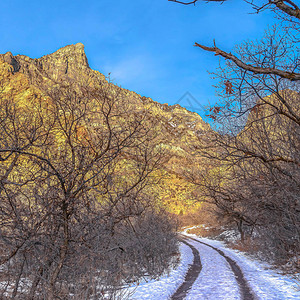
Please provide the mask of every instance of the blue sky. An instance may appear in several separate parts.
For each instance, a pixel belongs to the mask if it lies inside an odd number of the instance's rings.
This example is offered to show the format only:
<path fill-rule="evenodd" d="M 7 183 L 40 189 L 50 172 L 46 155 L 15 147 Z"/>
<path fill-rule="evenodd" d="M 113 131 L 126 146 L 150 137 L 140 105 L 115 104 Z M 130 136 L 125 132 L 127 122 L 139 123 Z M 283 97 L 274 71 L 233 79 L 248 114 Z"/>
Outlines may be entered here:
<path fill-rule="evenodd" d="M 34 58 L 51 53 L 66 45 L 80 42 L 84 44 L 90 66 L 106 75 L 110 72 L 114 82 L 125 88 L 135 91 L 162 103 L 175 104 L 187 92 L 191 93 L 198 102 L 204 105 L 216 101 L 214 88 L 211 86 L 215 83 L 206 71 L 214 71 L 218 65 L 219 59 L 213 55 L 193 46 L 194 42 L 211 45 L 214 38 L 220 48 L 230 51 L 237 44 L 246 39 L 260 38 L 267 26 L 275 22 L 270 13 L 250 14 L 251 8 L 241 0 L 230 0 L 222 4 L 214 3 L 198 2 L 197 6 L 185 6 L 163 0 L 67 0 L 38 1 L 34 0 L 6 0 L 0 2 L 0 54 L 10 51 L 14 54 L 24 54 Z M 181 105 L 189 105 L 182 100 Z"/>

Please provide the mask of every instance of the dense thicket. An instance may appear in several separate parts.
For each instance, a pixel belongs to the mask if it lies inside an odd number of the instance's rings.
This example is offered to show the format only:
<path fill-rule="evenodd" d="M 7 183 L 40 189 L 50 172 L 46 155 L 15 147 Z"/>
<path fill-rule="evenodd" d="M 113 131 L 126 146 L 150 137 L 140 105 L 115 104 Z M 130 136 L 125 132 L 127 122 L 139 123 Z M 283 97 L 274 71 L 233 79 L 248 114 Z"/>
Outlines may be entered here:
<path fill-rule="evenodd" d="M 279 23 L 266 31 L 264 37 L 258 41 L 247 41 L 228 52 L 217 47 L 215 41 L 211 48 L 197 43 L 194 45 L 226 59 L 214 76 L 220 82 L 216 85 L 220 101 L 210 109 L 209 115 L 215 123 L 215 132 L 211 132 L 207 144 L 199 146 L 197 153 L 210 159 L 206 173 L 194 171 L 190 176 L 198 186 L 203 200 L 214 204 L 216 212 L 230 223 L 235 224 L 240 231 L 242 240 L 247 236 L 259 238 L 261 248 L 278 259 L 293 259 L 294 266 L 299 266 L 300 242 L 300 96 L 299 82 L 300 78 L 299 40 L 300 10 L 295 2 L 280 0 L 260 3 L 254 1 L 248 2 L 255 12 L 260 13 L 268 9 L 275 13 Z"/>
<path fill-rule="evenodd" d="M 159 178 L 158 164 L 162 162 L 163 154 L 153 141 L 155 134 L 144 125 L 148 113 L 135 111 L 124 95 L 108 83 L 100 82 L 97 89 L 84 89 L 66 82 L 48 91 L 47 95 L 35 94 L 29 97 L 13 97 L 3 87 L 0 102 L 0 298 L 27 299 L 93 299 L 126 297 L 120 289 L 133 281 L 138 281 L 145 276 L 153 278 L 159 275 L 169 267 L 177 250 L 175 230 L 176 226 L 156 203 L 152 189 Z"/>

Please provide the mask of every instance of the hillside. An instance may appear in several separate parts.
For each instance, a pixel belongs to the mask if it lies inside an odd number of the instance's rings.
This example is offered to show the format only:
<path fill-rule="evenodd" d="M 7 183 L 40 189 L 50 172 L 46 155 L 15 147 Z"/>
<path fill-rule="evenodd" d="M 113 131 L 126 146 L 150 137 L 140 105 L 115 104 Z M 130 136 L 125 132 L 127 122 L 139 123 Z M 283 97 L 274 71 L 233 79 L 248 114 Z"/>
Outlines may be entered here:
<path fill-rule="evenodd" d="M 88 63 L 83 44 L 79 43 L 75 45 L 70 45 L 60 49 L 53 53 L 37 59 L 33 59 L 23 55 L 13 55 L 9 52 L 0 55 L 0 80 L 1 88 L 0 95 L 2 99 L 9 98 L 20 102 L 25 107 L 35 99 L 40 99 L 41 103 L 51 102 L 51 96 L 55 91 L 68 86 L 69 91 L 81 94 L 81 90 L 92 88 L 96 90 L 102 85 L 109 87 L 111 94 L 115 93 L 126 99 L 131 114 L 138 114 L 147 113 L 147 126 L 155 131 L 157 135 L 154 141 L 159 148 L 163 150 L 167 159 L 160 167 L 164 175 L 157 192 L 163 204 L 166 204 L 170 212 L 183 214 L 194 207 L 192 194 L 193 188 L 191 184 L 184 179 L 183 173 L 192 165 L 201 164 L 190 153 L 191 145 L 198 140 L 199 136 L 203 136 L 203 132 L 210 130 L 210 126 L 204 122 L 198 114 L 189 111 L 179 105 L 162 104 L 111 83 L 107 79 L 103 74 L 90 68 Z"/>

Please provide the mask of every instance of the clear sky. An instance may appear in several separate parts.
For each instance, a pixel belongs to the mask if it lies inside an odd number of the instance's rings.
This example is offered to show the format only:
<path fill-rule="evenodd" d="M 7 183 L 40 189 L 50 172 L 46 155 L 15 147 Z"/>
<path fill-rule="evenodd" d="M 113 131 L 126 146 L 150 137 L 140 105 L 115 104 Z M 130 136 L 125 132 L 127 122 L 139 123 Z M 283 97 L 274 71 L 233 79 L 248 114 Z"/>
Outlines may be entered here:
<path fill-rule="evenodd" d="M 125 88 L 135 91 L 142 95 L 163 103 L 175 104 L 187 91 L 202 105 L 216 102 L 213 86 L 214 82 L 206 71 L 214 71 L 218 64 L 219 58 L 198 48 L 193 47 L 194 42 L 211 45 L 214 38 L 220 47 L 230 52 L 235 44 L 239 43 L 246 39 L 260 38 L 268 25 L 275 22 L 270 13 L 250 14 L 251 10 L 249 6 L 241 0 L 229 0 L 222 4 L 214 3 L 198 2 L 196 6 L 185 6 L 163 0 L 37 0 L 6 0 L 0 2 L 0 54 L 10 51 L 14 54 L 24 54 L 34 58 L 51 53 L 66 45 L 80 42 L 84 44 L 90 66 L 106 75 L 110 72 L 114 82 Z M 188 102 L 184 100 L 179 104 L 188 106 Z"/>

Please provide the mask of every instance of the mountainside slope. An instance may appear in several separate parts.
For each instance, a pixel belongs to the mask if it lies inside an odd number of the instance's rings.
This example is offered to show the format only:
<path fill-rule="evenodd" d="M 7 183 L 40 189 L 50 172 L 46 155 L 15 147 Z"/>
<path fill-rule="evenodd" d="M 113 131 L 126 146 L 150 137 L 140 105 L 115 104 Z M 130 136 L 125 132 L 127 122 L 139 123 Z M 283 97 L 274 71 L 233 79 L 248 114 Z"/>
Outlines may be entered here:
<path fill-rule="evenodd" d="M 109 86 L 111 93 L 121 94 L 128 102 L 131 108 L 132 114 L 147 112 L 147 125 L 156 132 L 155 144 L 164 150 L 169 159 L 160 167 L 165 175 L 158 192 L 163 203 L 167 205 L 170 211 L 176 213 L 182 213 L 194 203 L 192 195 L 193 187 L 182 175 L 192 165 L 202 163 L 191 156 L 191 145 L 198 140 L 200 135 L 210 130 L 210 126 L 204 122 L 198 114 L 189 111 L 179 105 L 170 106 L 166 104 L 160 104 L 147 97 L 143 97 L 134 92 L 122 88 L 109 82 L 103 74 L 90 68 L 84 50 L 84 44 L 79 43 L 64 47 L 53 53 L 37 59 L 33 59 L 23 55 L 14 56 L 9 52 L 0 55 L 0 97 L 5 98 L 12 98 L 23 103 L 24 107 L 30 102 L 36 99 L 47 102 L 54 90 L 67 86 L 72 91 L 78 93 L 87 88 L 97 89 L 100 85 Z"/>

